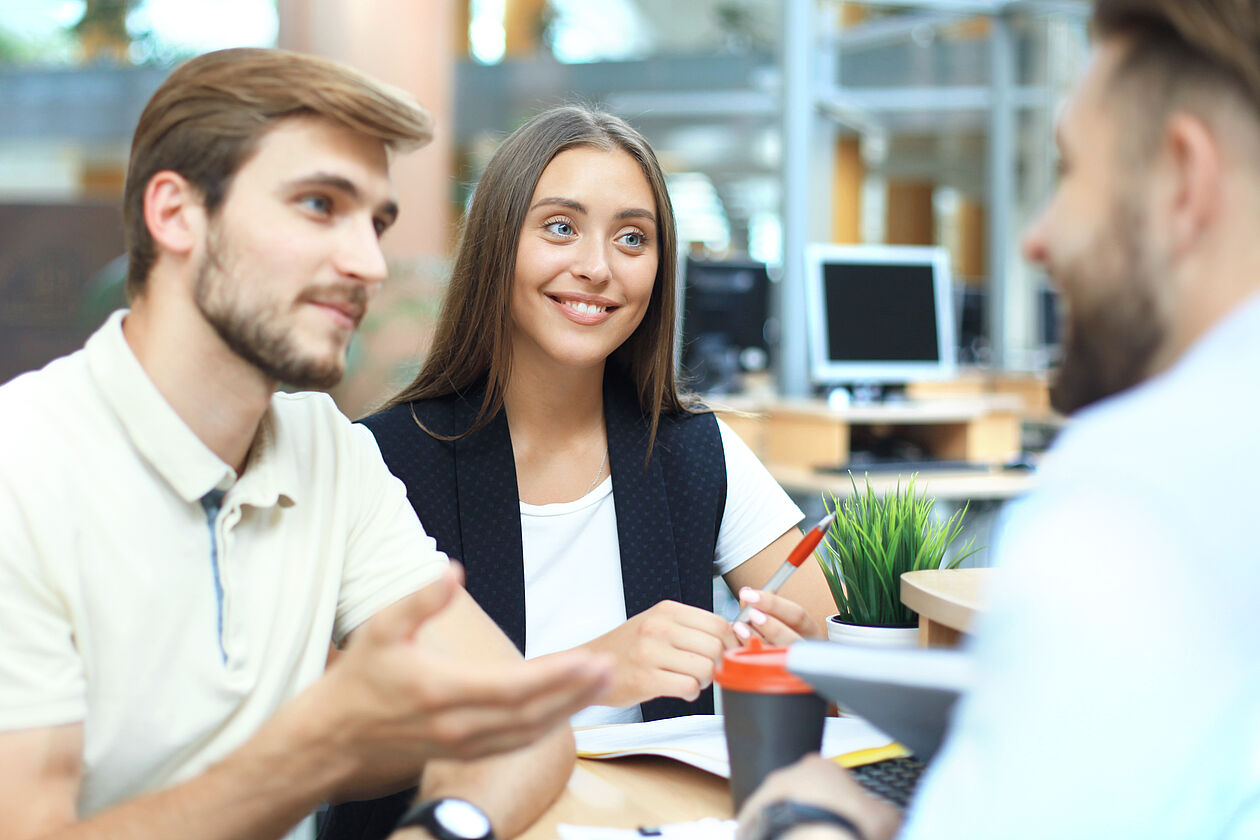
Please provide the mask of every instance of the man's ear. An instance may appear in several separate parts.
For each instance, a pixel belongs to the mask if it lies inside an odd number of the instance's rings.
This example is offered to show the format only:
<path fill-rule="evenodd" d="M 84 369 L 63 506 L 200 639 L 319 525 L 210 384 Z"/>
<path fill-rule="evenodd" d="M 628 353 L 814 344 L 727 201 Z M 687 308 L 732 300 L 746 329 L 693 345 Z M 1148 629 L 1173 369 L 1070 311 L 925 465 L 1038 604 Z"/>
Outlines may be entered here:
<path fill-rule="evenodd" d="M 1204 230 L 1211 225 L 1222 210 L 1223 193 L 1221 149 L 1217 138 L 1202 120 L 1191 114 L 1180 112 L 1172 115 L 1165 124 L 1165 154 L 1171 177 L 1169 242 L 1174 256 L 1180 256 L 1193 247 Z"/>
<path fill-rule="evenodd" d="M 156 173 L 150 178 L 145 188 L 143 206 L 145 223 L 156 245 L 161 249 L 178 255 L 187 256 L 202 241 L 205 223 L 204 205 L 199 191 L 187 179 L 172 171 L 164 170 Z"/>

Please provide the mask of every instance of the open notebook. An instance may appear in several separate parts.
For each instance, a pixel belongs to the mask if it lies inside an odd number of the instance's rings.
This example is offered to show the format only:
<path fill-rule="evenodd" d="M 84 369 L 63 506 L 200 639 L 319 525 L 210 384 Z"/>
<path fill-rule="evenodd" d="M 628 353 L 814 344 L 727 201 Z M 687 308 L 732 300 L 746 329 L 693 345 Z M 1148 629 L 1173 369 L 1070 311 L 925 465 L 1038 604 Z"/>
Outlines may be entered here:
<path fill-rule="evenodd" d="M 694 715 L 648 722 L 579 728 L 575 732 L 579 757 L 603 759 L 635 755 L 658 755 L 685 763 L 729 779 L 730 771 L 724 734 L 722 715 Z M 909 754 L 905 748 L 862 719 L 853 716 L 826 719 L 821 753 L 849 768 Z"/>

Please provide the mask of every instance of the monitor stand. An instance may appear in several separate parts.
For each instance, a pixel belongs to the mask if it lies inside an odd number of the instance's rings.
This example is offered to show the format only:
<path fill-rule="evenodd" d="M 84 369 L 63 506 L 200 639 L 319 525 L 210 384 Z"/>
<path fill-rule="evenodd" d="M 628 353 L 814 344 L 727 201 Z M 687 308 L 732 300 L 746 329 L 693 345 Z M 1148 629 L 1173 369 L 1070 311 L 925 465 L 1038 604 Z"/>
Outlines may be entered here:
<path fill-rule="evenodd" d="M 827 393 L 826 401 L 831 408 L 840 408 L 852 406 L 871 406 L 903 402 L 907 399 L 904 384 L 858 383 L 853 383 L 848 385 L 832 387 Z"/>

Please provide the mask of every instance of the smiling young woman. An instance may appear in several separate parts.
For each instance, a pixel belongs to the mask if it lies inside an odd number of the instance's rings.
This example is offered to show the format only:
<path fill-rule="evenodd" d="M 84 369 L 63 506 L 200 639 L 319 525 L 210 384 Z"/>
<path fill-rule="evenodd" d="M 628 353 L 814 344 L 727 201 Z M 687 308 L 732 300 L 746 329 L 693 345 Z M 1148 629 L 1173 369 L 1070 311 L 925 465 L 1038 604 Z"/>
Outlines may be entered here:
<path fill-rule="evenodd" d="M 676 241 L 673 214 L 660 166 L 645 140 L 621 119 L 583 108 L 567 107 L 546 111 L 509 137 L 490 161 L 471 202 L 434 345 L 417 379 L 381 412 L 366 419 L 391 469 L 403 480 L 427 532 L 466 567 L 468 590 L 530 658 L 582 645 L 611 653 L 618 665 L 607 705 L 588 709 L 576 719 L 583 724 L 648 719 L 713 710 L 709 689 L 715 660 L 737 640 L 730 624 L 712 613 L 712 578 L 720 573 L 733 588 L 761 586 L 790 550 L 802 515 L 737 436 L 712 414 L 680 394 L 673 374 Z M 764 596 L 760 630 L 773 640 L 818 633 L 812 619 L 830 612 L 825 584 L 816 568 L 798 574 L 782 600 Z"/>
<path fill-rule="evenodd" d="M 733 590 L 762 585 L 797 540 L 801 513 L 737 436 L 705 408 L 680 394 L 674 375 L 676 238 L 672 208 L 657 157 L 639 133 L 617 117 L 576 106 L 545 111 L 511 135 L 491 159 L 471 201 L 432 350 L 417 378 L 382 411 L 364 420 L 438 546 L 465 564 L 468 590 L 530 658 L 582 645 L 613 654 L 619 666 L 606 705 L 585 710 L 575 722 L 600 723 L 712 712 L 712 668 L 724 648 L 738 643 L 730 624 L 712 613 L 712 578 L 720 573 Z M 793 578 L 782 600 L 763 595 L 760 631 L 775 640 L 820 633 L 813 622 L 831 611 L 820 572 L 809 568 Z"/>
<path fill-rule="evenodd" d="M 716 661 L 748 631 L 713 614 L 713 578 L 720 573 L 733 591 L 763 585 L 799 539 L 800 512 L 729 426 L 679 392 L 674 373 L 676 240 L 673 212 L 657 158 L 641 135 L 617 117 L 579 107 L 546 111 L 513 133 L 490 160 L 470 203 L 433 346 L 416 380 L 379 412 L 363 420 L 437 546 L 465 565 L 468 591 L 530 659 L 580 646 L 614 658 L 614 683 L 603 701 L 573 718 L 577 725 L 632 721 L 714 711 L 710 687 Z M 821 636 L 821 619 L 833 611 L 820 568 L 810 563 L 776 596 L 761 593 L 753 626 L 769 640 L 782 643 L 802 635 Z M 387 815 L 406 805 L 403 797 L 393 804 L 338 806 L 335 820 L 393 826 Z"/>

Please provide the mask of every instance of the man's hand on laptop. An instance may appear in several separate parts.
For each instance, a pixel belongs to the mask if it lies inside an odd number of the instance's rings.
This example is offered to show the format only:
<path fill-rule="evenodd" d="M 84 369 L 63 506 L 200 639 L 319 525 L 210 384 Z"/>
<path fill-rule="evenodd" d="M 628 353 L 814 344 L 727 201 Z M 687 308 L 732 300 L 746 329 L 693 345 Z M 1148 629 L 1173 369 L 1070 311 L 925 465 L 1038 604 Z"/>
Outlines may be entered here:
<path fill-rule="evenodd" d="M 792 801 L 828 810 L 848 819 L 861 833 L 861 840 L 890 840 L 899 828 L 900 818 L 892 806 L 867 794 L 842 766 L 813 753 L 787 767 L 771 773 L 746 801 L 739 814 L 739 839 L 753 840 L 758 814 L 773 802 Z M 834 826 L 811 823 L 798 830 L 804 839 L 807 827 L 810 837 L 851 840 L 852 833 Z M 797 837 L 797 829 L 780 835 L 787 840 Z"/>

